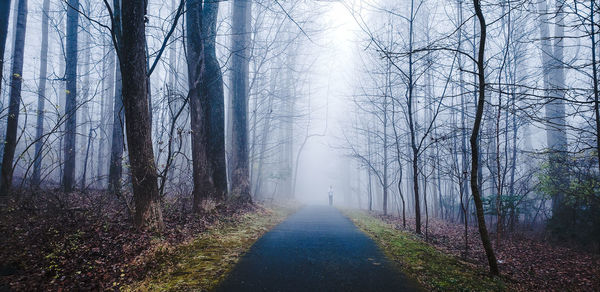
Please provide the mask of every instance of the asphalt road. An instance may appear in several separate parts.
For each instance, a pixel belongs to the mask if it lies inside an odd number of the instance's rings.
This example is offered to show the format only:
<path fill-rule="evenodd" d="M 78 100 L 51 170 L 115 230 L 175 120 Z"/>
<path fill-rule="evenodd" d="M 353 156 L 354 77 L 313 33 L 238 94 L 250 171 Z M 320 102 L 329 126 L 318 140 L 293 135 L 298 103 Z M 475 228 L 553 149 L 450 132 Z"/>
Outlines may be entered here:
<path fill-rule="evenodd" d="M 418 291 L 419 287 L 394 268 L 372 240 L 358 229 L 353 223 L 336 209 L 328 206 L 306 206 L 259 239 L 243 257 L 216 291 Z"/>

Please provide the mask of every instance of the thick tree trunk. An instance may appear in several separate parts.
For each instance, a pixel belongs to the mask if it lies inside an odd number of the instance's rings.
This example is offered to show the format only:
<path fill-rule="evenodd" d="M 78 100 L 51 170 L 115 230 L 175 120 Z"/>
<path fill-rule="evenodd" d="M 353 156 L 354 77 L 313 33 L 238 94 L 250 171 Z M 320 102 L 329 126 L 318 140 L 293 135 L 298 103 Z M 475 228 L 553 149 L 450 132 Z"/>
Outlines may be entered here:
<path fill-rule="evenodd" d="M 10 0 L 4 0 L 0 2 L 0 81 L 2 80 L 2 76 L 4 61 L 4 54 L 6 41 L 7 37 L 9 16 L 10 12 L 11 2 Z M 2 82 L 0 82 L 0 92 L 2 92 L 1 90 Z"/>
<path fill-rule="evenodd" d="M 480 193 L 478 173 L 479 163 L 479 151 L 478 138 L 480 130 L 484 107 L 485 99 L 485 80 L 484 63 L 485 59 L 484 55 L 485 51 L 486 31 L 486 23 L 481 8 L 480 0 L 474 0 L 474 6 L 480 26 L 480 37 L 477 66 L 478 86 L 478 98 L 476 114 L 472 133 L 470 139 L 470 143 L 472 150 L 471 185 L 471 189 L 475 203 L 479 230 L 480 235 L 487 258 L 491 275 L 499 275 L 499 271 L 496 258 L 492 246 L 486 226 L 482 201 L 482 197 Z"/>
<path fill-rule="evenodd" d="M 212 180 L 215 190 L 214 196 L 216 200 L 221 200 L 225 199 L 227 191 L 227 175 L 225 153 L 225 112 L 223 80 L 221 69 L 216 53 L 216 47 L 217 21 L 219 5 L 219 1 L 215 0 L 206 0 L 204 4 L 202 20 L 203 21 L 202 30 L 204 44 L 205 76 L 202 80 L 202 98 L 208 102 L 208 159 L 210 164 Z"/>
<path fill-rule="evenodd" d="M 213 196 L 215 191 L 211 177 L 211 170 L 208 158 L 208 101 L 202 94 L 202 83 L 205 76 L 204 49 L 204 45 L 202 39 L 202 1 L 198 0 L 190 0 L 186 2 L 186 25 L 188 61 L 189 99 L 191 122 L 191 131 L 193 170 L 193 210 L 198 211 L 202 200 Z"/>
<path fill-rule="evenodd" d="M 7 124 L 3 157 L 1 169 L 0 184 L 0 194 L 7 194 L 12 185 L 13 167 L 13 162 L 17 141 L 17 135 L 19 115 L 19 109 L 21 102 L 21 94 L 23 67 L 24 47 L 26 30 L 27 16 L 27 0 L 19 0 L 18 6 L 15 38 L 13 54 L 13 62 L 10 74 L 10 81 L 9 108 L 7 120 Z"/>
<path fill-rule="evenodd" d="M 76 114 L 77 102 L 77 84 L 78 42 L 78 22 L 79 14 L 76 9 L 79 9 L 79 0 L 68 0 L 67 17 L 66 50 L 66 64 L 65 68 L 66 86 L 65 112 L 66 118 L 64 144 L 64 158 L 63 177 L 62 184 L 65 192 L 71 192 L 75 186 L 76 148 L 76 128 L 77 118 Z"/>
<path fill-rule="evenodd" d="M 159 229 L 164 227 L 160 205 L 160 201 L 157 183 L 157 174 L 152 146 L 150 116 L 148 108 L 147 85 L 147 72 L 145 48 L 145 21 L 146 5 L 145 1 L 129 0 L 122 0 L 122 41 L 120 55 L 120 66 L 122 74 L 122 85 L 123 104 L 125 112 L 127 140 L 129 157 L 130 161 L 135 209 L 134 223 L 138 228 Z"/>
<path fill-rule="evenodd" d="M 247 119 L 248 86 L 249 73 L 250 41 L 251 1 L 247 0 L 233 0 L 232 49 L 232 97 L 231 99 L 232 105 L 232 171 L 231 175 L 232 191 L 231 198 L 243 202 L 251 202 L 251 197 L 249 175 Z"/>
<path fill-rule="evenodd" d="M 34 160 L 34 167 L 32 177 L 32 186 L 39 187 L 41 175 L 42 153 L 42 147 L 44 143 L 43 138 L 42 140 L 44 129 L 44 114 L 47 76 L 48 46 L 48 29 L 50 0 L 44 0 L 43 4 L 42 19 L 42 37 L 40 57 L 40 73 L 39 78 L 37 110 L 36 133 L 35 153 Z"/>

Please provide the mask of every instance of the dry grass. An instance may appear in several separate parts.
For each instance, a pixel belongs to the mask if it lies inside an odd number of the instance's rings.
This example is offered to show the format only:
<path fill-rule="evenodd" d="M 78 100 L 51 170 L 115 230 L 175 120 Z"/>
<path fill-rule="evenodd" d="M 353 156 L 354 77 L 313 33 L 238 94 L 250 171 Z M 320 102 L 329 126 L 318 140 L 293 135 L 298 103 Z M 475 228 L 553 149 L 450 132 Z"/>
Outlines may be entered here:
<path fill-rule="evenodd" d="M 122 288 L 126 291 L 207 291 L 212 290 L 221 282 L 243 254 L 249 249 L 256 240 L 273 227 L 285 219 L 295 209 L 288 207 L 275 207 L 271 208 L 259 208 L 254 211 L 246 213 L 229 221 L 220 221 L 192 240 L 175 247 L 158 249 L 151 258 L 156 264 L 155 268 L 149 272 L 145 279 Z"/>

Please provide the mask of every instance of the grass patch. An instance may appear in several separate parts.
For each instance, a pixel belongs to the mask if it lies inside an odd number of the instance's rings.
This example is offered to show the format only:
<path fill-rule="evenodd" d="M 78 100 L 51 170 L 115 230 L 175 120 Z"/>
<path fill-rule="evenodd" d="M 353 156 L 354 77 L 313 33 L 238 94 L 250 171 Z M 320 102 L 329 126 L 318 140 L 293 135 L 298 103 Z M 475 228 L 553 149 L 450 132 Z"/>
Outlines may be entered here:
<path fill-rule="evenodd" d="M 405 274 L 415 279 L 428 290 L 441 291 L 503 291 L 508 290 L 501 278 L 490 278 L 486 272 L 471 264 L 464 262 L 453 256 L 445 254 L 434 247 L 426 243 L 416 235 L 401 231 L 388 224 L 361 211 L 351 210 L 343 211 L 360 229 L 371 237 L 382 249 L 388 258 L 393 260 Z"/>
<path fill-rule="evenodd" d="M 260 208 L 232 219 L 226 222 L 220 221 L 191 241 L 172 248 L 159 249 L 154 255 L 155 267 L 150 271 L 145 279 L 123 288 L 120 290 L 127 291 L 211 291 L 221 282 L 243 254 L 248 250 L 257 239 L 292 213 L 295 209 L 289 208 L 277 207 L 269 209 Z"/>

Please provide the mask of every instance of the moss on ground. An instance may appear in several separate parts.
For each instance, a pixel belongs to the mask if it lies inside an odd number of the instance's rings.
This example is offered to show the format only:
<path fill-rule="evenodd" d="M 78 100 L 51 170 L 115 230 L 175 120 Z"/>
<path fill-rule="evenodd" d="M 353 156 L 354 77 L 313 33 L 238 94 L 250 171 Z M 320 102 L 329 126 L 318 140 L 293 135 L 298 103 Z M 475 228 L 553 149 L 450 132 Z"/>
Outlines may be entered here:
<path fill-rule="evenodd" d="M 500 278 L 492 278 L 483 270 L 471 264 L 462 261 L 454 256 L 443 253 L 424 241 L 416 235 L 395 229 L 392 225 L 386 223 L 362 211 L 352 210 L 343 211 L 360 229 L 371 237 L 382 249 L 388 258 L 396 262 L 402 272 L 415 279 L 428 290 L 439 291 L 504 291 L 508 289 Z"/>
<path fill-rule="evenodd" d="M 168 249 L 156 252 L 154 260 L 156 264 L 145 279 L 120 289 L 126 291 L 211 291 L 221 282 L 243 254 L 249 249 L 256 240 L 273 227 L 284 220 L 295 209 L 289 208 L 276 207 L 247 213 L 228 222 L 220 222 L 190 242 Z"/>

